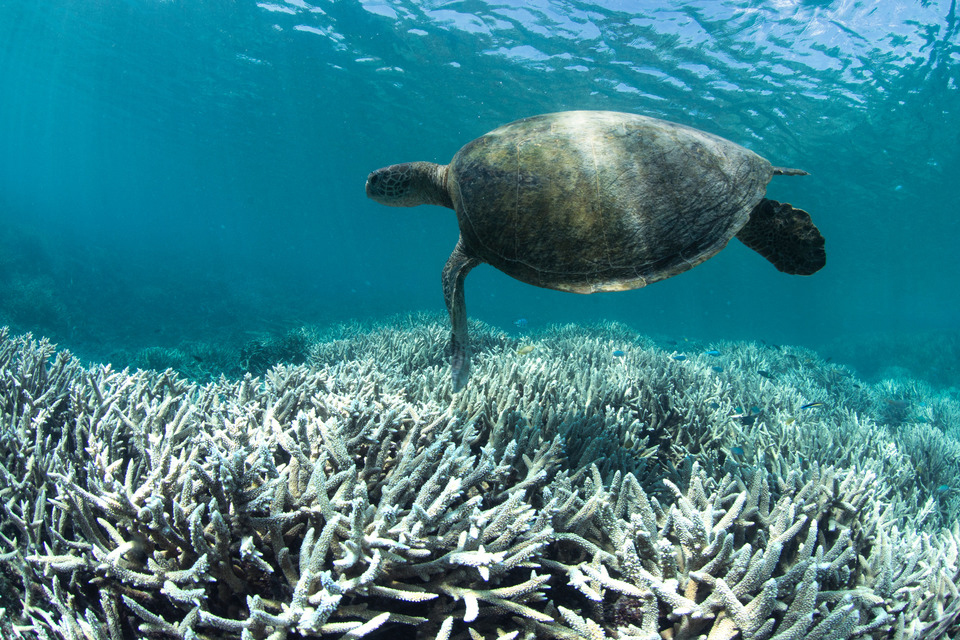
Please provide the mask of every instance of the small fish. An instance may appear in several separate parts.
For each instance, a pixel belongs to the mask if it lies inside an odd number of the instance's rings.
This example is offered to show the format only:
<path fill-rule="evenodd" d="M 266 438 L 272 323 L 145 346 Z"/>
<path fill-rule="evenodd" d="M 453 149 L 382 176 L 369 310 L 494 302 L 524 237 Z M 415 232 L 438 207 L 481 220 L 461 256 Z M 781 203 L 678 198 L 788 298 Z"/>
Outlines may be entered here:
<path fill-rule="evenodd" d="M 677 361 L 682 361 L 686 360 L 686 356 L 682 354 L 678 354 L 671 357 Z"/>
<path fill-rule="evenodd" d="M 720 407 L 720 404 L 716 402 L 711 402 L 707 405 L 712 409 L 716 409 Z"/>
<path fill-rule="evenodd" d="M 764 370 L 758 370 L 758 374 L 763 377 L 767 379 L 772 379 L 773 375 L 768 371 Z"/>
<path fill-rule="evenodd" d="M 192 357 L 195 361 L 199 363 L 203 362 L 203 358 L 201 356 L 193 354 Z"/>
<path fill-rule="evenodd" d="M 825 403 L 817 401 L 805 404 L 800 407 L 802 409 L 808 409 L 821 407 L 825 406 Z"/>
<path fill-rule="evenodd" d="M 617 349 L 619 350 L 614 350 L 612 354 L 613 356 L 618 358 L 622 358 L 625 356 L 625 352 L 622 350 Z"/>
<path fill-rule="evenodd" d="M 942 494 L 947 493 L 951 488 L 950 486 L 945 484 L 940 484 L 937 489 L 937 493 Z"/>
<path fill-rule="evenodd" d="M 793 417 L 788 417 L 785 421 L 785 425 L 789 426 L 790 425 L 795 424 L 793 423 L 797 420 Z"/>
<path fill-rule="evenodd" d="M 530 344 L 519 347 L 516 351 L 517 355 L 525 355 L 530 353 L 535 350 L 535 345 Z"/>
<path fill-rule="evenodd" d="M 731 416 L 732 418 L 740 420 L 743 425 L 750 426 L 758 419 L 761 414 L 759 407 L 755 406 L 751 406 L 749 412 L 744 411 L 739 407 L 735 408 L 736 413 Z"/>
<path fill-rule="evenodd" d="M 730 448 L 730 452 L 734 455 L 738 456 L 742 456 L 744 455 L 744 451 L 743 447 L 739 446 L 735 446 Z"/>
<path fill-rule="evenodd" d="M 721 373 L 725 370 L 722 368 L 724 367 L 715 365 L 710 368 L 715 372 L 720 373 Z"/>
<path fill-rule="evenodd" d="M 525 318 L 517 318 L 519 319 L 515 320 L 513 324 L 518 328 L 523 329 L 527 328 L 528 324 L 528 320 Z"/>
<path fill-rule="evenodd" d="M 721 351 L 713 349 L 705 351 L 706 355 L 715 356 L 719 356 Z"/>

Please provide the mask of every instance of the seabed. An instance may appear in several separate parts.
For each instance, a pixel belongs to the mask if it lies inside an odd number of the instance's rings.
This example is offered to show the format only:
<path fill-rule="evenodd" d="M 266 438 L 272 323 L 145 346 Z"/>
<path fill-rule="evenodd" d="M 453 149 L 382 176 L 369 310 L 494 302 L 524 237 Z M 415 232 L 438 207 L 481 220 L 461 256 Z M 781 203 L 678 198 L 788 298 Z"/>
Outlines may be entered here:
<path fill-rule="evenodd" d="M 353 324 L 302 334 L 303 363 L 263 366 L 261 375 L 207 377 L 175 372 L 87 365 L 43 340 L 0 332 L 0 558 L 0 634 L 4 638 L 126 639 L 144 637 L 194 639 L 374 638 L 509 639 L 951 638 L 960 636 L 960 494 L 960 402 L 909 378 L 868 383 L 807 349 L 742 342 L 670 345 L 638 334 L 623 325 L 555 326 L 520 337 L 472 322 L 473 370 L 466 390 L 452 396 L 445 352 L 449 327 L 440 315 L 412 315 L 381 324 Z"/>

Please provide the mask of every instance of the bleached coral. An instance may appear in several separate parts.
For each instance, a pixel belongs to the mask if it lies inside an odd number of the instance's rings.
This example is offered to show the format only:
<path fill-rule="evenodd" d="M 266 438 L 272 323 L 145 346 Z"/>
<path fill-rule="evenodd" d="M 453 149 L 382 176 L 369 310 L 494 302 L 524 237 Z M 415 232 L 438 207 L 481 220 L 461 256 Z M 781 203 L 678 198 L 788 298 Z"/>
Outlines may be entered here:
<path fill-rule="evenodd" d="M 797 638 L 843 638 L 888 632 L 909 622 L 910 637 L 931 637 L 944 619 L 918 595 L 939 592 L 939 581 L 960 579 L 957 563 L 958 537 L 956 529 L 934 542 L 940 563 L 939 572 L 918 571 L 922 552 L 934 539 L 926 534 L 902 533 L 888 522 L 889 509 L 876 499 L 875 476 L 830 468 L 796 472 L 770 487 L 765 473 L 757 472 L 750 478 L 730 474 L 715 482 L 695 463 L 686 492 L 668 482 L 675 499 L 668 509 L 645 495 L 633 477 L 625 475 L 601 501 L 608 513 L 598 515 L 597 524 L 607 542 L 598 544 L 592 560 L 562 566 L 588 599 L 613 603 L 610 619 L 622 637 L 656 638 L 666 631 L 675 639 L 752 637 Z M 945 602 L 955 619 L 959 604 L 949 595 Z M 593 584 L 582 582 L 581 575 L 593 580 Z"/>
<path fill-rule="evenodd" d="M 510 336 L 480 329 L 473 383 L 451 403 L 442 352 L 443 324 L 413 319 L 375 332 L 349 326 L 316 345 L 313 366 L 276 366 L 263 377 L 195 385 L 174 374 L 86 369 L 47 343 L 0 335 L 0 560 L 20 577 L 7 587 L 3 605 L 17 619 L 9 631 L 28 637 L 99 638 L 367 638 L 710 638 L 945 638 L 958 633 L 958 530 L 913 526 L 917 499 L 904 499 L 882 430 L 868 419 L 830 409 L 843 422 L 838 436 L 806 415 L 801 429 L 781 415 L 803 401 L 796 389 L 784 384 L 761 397 L 767 377 L 747 382 L 711 371 L 708 355 L 682 361 L 618 327 L 589 332 L 567 326 L 537 341 L 534 353 L 520 357 Z M 743 399 L 765 403 L 760 420 L 733 417 Z M 731 456 L 731 444 L 750 441 L 758 448 Z M 835 452 L 816 450 L 828 436 Z M 626 358 L 611 355 L 628 344 Z"/>

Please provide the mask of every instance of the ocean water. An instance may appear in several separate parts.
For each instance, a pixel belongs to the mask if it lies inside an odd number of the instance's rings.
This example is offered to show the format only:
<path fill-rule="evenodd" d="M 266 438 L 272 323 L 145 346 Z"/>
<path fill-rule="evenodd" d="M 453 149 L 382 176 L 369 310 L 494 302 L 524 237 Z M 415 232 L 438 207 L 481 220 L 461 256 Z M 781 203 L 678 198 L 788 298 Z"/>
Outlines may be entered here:
<path fill-rule="evenodd" d="M 458 237 L 454 212 L 438 207 L 388 209 L 364 197 L 367 172 L 390 163 L 418 160 L 446 163 L 461 145 L 501 124 L 533 114 L 573 109 L 617 110 L 665 118 L 724 136 L 782 165 L 806 169 L 808 178 L 774 178 L 767 195 L 809 211 L 827 240 L 827 267 L 811 277 L 786 276 L 738 242 L 690 272 L 640 290 L 584 296 L 532 288 L 484 265 L 471 272 L 466 285 L 469 316 L 510 331 L 521 317 L 533 328 L 560 322 L 620 321 L 644 333 L 700 340 L 741 339 L 808 346 L 875 376 L 900 366 L 941 386 L 956 385 L 960 372 L 960 262 L 957 258 L 960 217 L 956 192 L 960 172 L 960 55 L 956 0 L 601 2 L 282 1 L 0 0 L 0 325 L 48 337 L 86 359 L 127 365 L 141 349 L 196 343 L 241 345 L 253 335 L 281 335 L 292 328 L 443 308 L 439 272 Z"/>
<path fill-rule="evenodd" d="M 0 0 L 0 565 L 0 637 L 142 636 L 146 623 L 174 635 L 315 635 L 318 618 L 370 638 L 462 637 L 485 602 L 472 636 L 509 637 L 550 613 L 557 624 L 620 633 L 634 622 L 665 636 L 754 629 L 753 618 L 770 616 L 760 634 L 933 638 L 959 638 L 957 549 L 960 544 L 960 205 L 960 54 L 957 0 L 534 0 L 527 2 L 397 0 Z M 451 395 L 440 272 L 458 237 L 455 214 L 442 207 L 388 208 L 365 197 L 368 172 L 406 160 L 446 163 L 463 144 L 502 124 L 531 115 L 574 109 L 614 110 L 659 117 L 717 134 L 809 176 L 773 178 L 767 194 L 809 212 L 826 238 L 827 266 L 812 276 L 786 276 L 738 241 L 687 273 L 639 290 L 585 296 L 535 288 L 481 265 L 465 279 L 475 373 L 464 392 Z M 663 587 L 640 607 L 637 548 Z M 376 613 L 415 574 L 421 596 Z M 503 609 L 488 595 L 512 590 L 524 608 Z M 81 360 L 56 355 L 48 342 L 13 335 L 46 336 Z M 635 585 L 611 588 L 585 570 L 590 570 Z M 673 589 L 705 609 L 679 608 Z M 184 376 L 139 371 L 173 366 Z"/>

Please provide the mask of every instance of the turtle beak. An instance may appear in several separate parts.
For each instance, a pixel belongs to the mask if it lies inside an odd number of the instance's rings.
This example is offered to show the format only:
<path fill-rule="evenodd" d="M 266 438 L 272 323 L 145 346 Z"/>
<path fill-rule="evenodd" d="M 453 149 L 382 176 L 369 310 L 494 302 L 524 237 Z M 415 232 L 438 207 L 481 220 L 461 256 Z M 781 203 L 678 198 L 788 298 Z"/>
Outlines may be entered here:
<path fill-rule="evenodd" d="M 385 168 L 381 168 L 370 173 L 367 178 L 365 185 L 365 190 L 367 197 L 373 199 L 379 203 L 388 205 L 395 206 L 388 194 L 388 190 L 391 185 L 390 177 Z"/>

